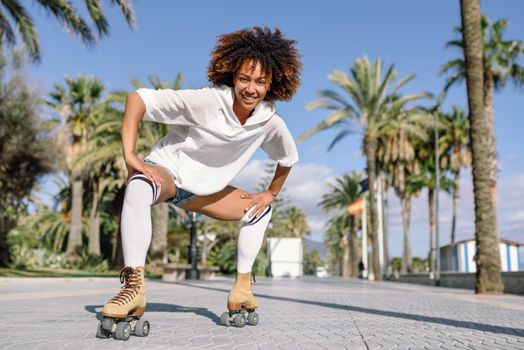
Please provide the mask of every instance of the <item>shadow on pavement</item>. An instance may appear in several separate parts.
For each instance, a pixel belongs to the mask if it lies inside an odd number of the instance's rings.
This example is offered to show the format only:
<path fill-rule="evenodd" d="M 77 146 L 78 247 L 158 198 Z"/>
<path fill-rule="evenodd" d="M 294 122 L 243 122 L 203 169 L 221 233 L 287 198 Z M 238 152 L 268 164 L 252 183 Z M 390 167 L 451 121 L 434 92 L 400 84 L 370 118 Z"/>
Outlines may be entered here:
<path fill-rule="evenodd" d="M 159 303 L 148 303 L 146 307 L 146 312 L 159 312 L 182 313 L 188 313 L 186 312 L 194 313 L 198 315 L 206 317 L 211 319 L 215 324 L 220 325 L 220 317 L 212 312 L 205 308 L 191 307 L 187 307 L 173 304 Z M 103 305 L 86 305 L 85 308 L 86 311 L 96 314 L 96 317 L 100 322 L 103 318 L 101 311 Z"/>
<path fill-rule="evenodd" d="M 400 318 L 424 322 L 434 323 L 457 327 L 483 331 L 500 334 L 508 334 L 510 335 L 524 337 L 524 329 L 505 327 L 468 321 L 461 321 L 439 317 L 427 316 L 375 309 L 356 306 L 322 302 L 284 297 L 278 297 L 256 293 L 255 296 L 262 298 L 299 303 L 318 306 L 365 313 L 382 316 Z M 229 290 L 213 287 L 208 287 L 200 285 L 196 285 L 185 282 L 179 282 L 175 284 L 193 288 L 198 288 L 217 291 L 229 293 Z"/>

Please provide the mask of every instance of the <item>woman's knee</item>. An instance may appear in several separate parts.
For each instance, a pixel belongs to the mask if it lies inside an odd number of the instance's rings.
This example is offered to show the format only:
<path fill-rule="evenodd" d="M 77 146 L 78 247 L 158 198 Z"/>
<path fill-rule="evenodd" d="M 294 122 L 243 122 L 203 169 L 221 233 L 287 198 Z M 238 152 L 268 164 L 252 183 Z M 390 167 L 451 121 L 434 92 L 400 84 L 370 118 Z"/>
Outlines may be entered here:
<path fill-rule="evenodd" d="M 132 202 L 149 201 L 149 199 L 151 204 L 158 198 L 159 194 L 159 188 L 148 178 L 144 174 L 140 173 L 134 173 L 129 179 L 126 186 L 125 202 Z"/>
<path fill-rule="evenodd" d="M 254 207 L 248 210 L 239 220 L 245 224 L 249 225 L 253 225 L 257 223 L 265 217 L 267 216 L 267 218 L 271 218 L 272 210 L 271 204 L 270 206 L 269 204 L 259 216 L 251 216 L 252 211 L 253 213 Z"/>
<path fill-rule="evenodd" d="M 155 203 L 163 202 L 170 198 L 174 197 L 176 194 L 176 187 L 173 176 L 168 170 L 160 166 L 153 165 L 158 171 L 162 179 L 162 183 L 159 189 L 159 194 L 155 201 Z"/>

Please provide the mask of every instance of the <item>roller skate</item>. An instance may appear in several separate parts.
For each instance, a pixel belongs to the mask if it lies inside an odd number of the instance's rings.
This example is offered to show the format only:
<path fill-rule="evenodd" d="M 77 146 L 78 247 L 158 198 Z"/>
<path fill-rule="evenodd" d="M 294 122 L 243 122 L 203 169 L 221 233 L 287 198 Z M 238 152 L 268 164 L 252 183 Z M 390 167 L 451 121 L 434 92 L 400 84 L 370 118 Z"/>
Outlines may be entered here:
<path fill-rule="evenodd" d="M 227 307 L 229 311 L 222 314 L 220 321 L 221 324 L 227 326 L 233 325 L 240 328 L 245 326 L 247 324 L 254 326 L 258 324 L 259 316 L 255 311 L 257 306 L 256 301 L 253 295 L 251 283 L 251 277 L 253 278 L 253 282 L 256 282 L 254 274 L 250 273 L 237 273 L 236 281 L 228 297 Z"/>
<path fill-rule="evenodd" d="M 146 299 L 143 267 L 126 267 L 120 271 L 120 282 L 124 284 L 119 293 L 104 305 L 102 312 L 103 320 L 99 323 L 96 336 L 99 338 L 106 339 L 112 336 L 116 339 L 123 340 L 128 340 L 132 334 L 137 336 L 144 337 L 148 335 L 150 330 L 150 325 L 148 321 L 141 318 L 145 311 Z"/>

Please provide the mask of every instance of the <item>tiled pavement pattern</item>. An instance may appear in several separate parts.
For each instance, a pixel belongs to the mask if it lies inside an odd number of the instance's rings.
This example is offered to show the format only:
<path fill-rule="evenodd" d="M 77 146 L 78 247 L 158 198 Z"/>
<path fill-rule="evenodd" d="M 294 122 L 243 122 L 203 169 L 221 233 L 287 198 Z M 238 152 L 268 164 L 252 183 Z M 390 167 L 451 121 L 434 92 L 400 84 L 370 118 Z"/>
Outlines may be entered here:
<path fill-rule="evenodd" d="M 258 278 L 254 287 L 259 304 L 260 322 L 258 326 L 247 326 L 243 328 L 225 327 L 219 324 L 219 316 L 225 309 L 227 293 L 233 281 L 228 278 L 211 281 L 183 282 L 175 284 L 147 281 L 149 301 L 145 317 L 151 322 L 151 333 L 147 338 L 132 337 L 127 342 L 111 339 L 104 340 L 95 338 L 100 308 L 120 287 L 117 279 L 0 279 L 0 349 L 193 349 L 455 349 L 524 349 L 524 297 L 508 295 L 498 296 L 475 296 L 471 291 L 385 282 L 380 283 L 355 280 L 305 278 L 294 280 L 277 280 Z"/>

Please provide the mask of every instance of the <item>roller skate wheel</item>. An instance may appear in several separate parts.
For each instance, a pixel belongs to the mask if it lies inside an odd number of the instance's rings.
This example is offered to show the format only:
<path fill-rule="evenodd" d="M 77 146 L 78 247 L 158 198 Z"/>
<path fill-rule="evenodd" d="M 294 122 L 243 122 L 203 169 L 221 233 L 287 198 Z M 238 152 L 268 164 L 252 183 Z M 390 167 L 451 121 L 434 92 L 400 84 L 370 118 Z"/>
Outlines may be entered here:
<path fill-rule="evenodd" d="M 139 319 L 135 327 L 135 335 L 141 337 L 147 337 L 150 331 L 150 325 L 149 321 L 141 319 Z"/>
<path fill-rule="evenodd" d="M 122 322 L 118 323 L 115 331 L 114 334 L 115 339 L 127 341 L 130 337 L 131 333 L 131 326 L 126 322 Z"/>
<path fill-rule="evenodd" d="M 221 315 L 220 322 L 221 324 L 225 326 L 230 326 L 230 317 L 229 312 L 225 312 Z"/>
<path fill-rule="evenodd" d="M 114 319 L 110 318 L 104 318 L 101 322 L 103 329 L 109 332 L 111 332 L 114 324 L 115 323 Z"/>
<path fill-rule="evenodd" d="M 109 338 L 111 333 L 103 328 L 103 324 L 104 323 L 100 322 L 97 328 L 97 330 L 96 337 L 102 339 L 107 339 Z"/>
<path fill-rule="evenodd" d="M 242 314 L 238 314 L 234 316 L 234 321 L 233 321 L 235 326 L 241 328 L 245 326 L 246 322 L 246 317 Z"/>
<path fill-rule="evenodd" d="M 254 312 L 250 312 L 252 313 L 249 313 L 247 319 L 247 323 L 250 325 L 255 326 L 257 325 L 259 321 L 259 317 L 258 313 Z"/>

